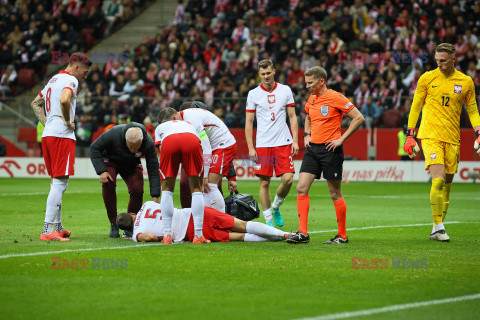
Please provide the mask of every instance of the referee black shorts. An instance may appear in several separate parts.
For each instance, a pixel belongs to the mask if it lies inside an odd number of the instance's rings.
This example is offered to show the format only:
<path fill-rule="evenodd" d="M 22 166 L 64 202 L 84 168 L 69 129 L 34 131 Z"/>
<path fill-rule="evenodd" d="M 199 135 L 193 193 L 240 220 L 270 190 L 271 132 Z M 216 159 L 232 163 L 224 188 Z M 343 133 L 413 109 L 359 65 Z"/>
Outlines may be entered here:
<path fill-rule="evenodd" d="M 318 144 L 310 143 L 310 147 L 306 149 L 300 170 L 300 173 L 305 172 L 316 175 L 316 179 L 320 179 L 321 175 L 327 180 L 342 180 L 343 166 L 344 157 L 343 146 L 338 147 L 333 151 L 326 150 L 326 144 Z"/>

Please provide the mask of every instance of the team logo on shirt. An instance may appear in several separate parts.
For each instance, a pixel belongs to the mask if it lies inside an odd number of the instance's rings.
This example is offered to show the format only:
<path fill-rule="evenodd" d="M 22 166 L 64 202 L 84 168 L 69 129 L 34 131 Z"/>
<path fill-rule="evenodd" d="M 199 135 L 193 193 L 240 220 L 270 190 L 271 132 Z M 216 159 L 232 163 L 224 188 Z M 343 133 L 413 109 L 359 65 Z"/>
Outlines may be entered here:
<path fill-rule="evenodd" d="M 77 87 L 76 86 L 74 82 L 73 82 L 69 85 L 73 88 Z"/>
<path fill-rule="evenodd" d="M 436 153 L 431 153 L 430 156 L 431 160 L 435 160 L 436 158 Z"/>
<path fill-rule="evenodd" d="M 327 106 L 321 106 L 321 109 L 320 110 L 323 117 L 324 115 L 324 117 L 328 115 L 329 109 L 329 107 Z"/>
<path fill-rule="evenodd" d="M 275 95 L 268 95 L 268 103 L 275 103 Z"/>
<path fill-rule="evenodd" d="M 462 92 L 462 85 L 455 84 L 454 87 L 454 93 L 459 94 L 463 93 Z"/>

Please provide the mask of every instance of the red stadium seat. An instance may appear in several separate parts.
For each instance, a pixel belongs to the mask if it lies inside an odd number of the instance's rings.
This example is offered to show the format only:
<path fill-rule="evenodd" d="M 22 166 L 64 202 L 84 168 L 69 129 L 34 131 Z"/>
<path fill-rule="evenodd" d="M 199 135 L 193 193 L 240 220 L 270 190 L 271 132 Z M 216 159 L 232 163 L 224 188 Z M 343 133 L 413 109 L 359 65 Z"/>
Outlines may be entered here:
<path fill-rule="evenodd" d="M 94 45 L 95 41 L 95 37 L 93 36 L 94 30 L 92 29 L 86 28 L 81 31 L 81 35 L 82 41 L 84 45 L 87 49 L 91 48 Z"/>
<path fill-rule="evenodd" d="M 92 138 L 92 144 L 104 131 L 104 127 L 100 127 L 100 125 L 97 130 L 94 133 L 93 131 Z"/>
<path fill-rule="evenodd" d="M 40 156 L 40 148 L 37 142 L 37 130 L 38 129 L 29 127 L 27 128 L 19 128 L 17 138 L 18 142 L 26 142 L 27 144 L 28 152 L 29 156 Z"/>
<path fill-rule="evenodd" d="M 35 78 L 35 71 L 32 69 L 28 69 L 24 68 L 26 69 L 20 69 L 18 75 L 18 84 L 25 87 L 30 88 L 34 86 L 36 81 Z"/>
<path fill-rule="evenodd" d="M 86 2 L 85 6 L 87 10 L 87 12 L 89 12 L 91 7 L 96 7 L 97 9 L 101 9 L 99 8 L 100 2 L 99 0 L 89 0 L 87 1 Z"/>
<path fill-rule="evenodd" d="M 401 111 L 397 110 L 386 110 L 384 114 L 383 123 L 383 127 L 386 128 L 400 128 L 401 122 Z"/>

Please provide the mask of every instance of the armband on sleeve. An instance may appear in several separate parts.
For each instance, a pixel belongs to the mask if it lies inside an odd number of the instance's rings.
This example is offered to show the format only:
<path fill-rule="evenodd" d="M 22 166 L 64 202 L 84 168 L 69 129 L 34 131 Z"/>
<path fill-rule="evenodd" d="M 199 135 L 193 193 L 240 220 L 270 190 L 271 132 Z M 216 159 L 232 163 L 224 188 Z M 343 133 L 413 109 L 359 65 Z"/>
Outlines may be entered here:
<path fill-rule="evenodd" d="M 201 141 L 206 140 L 204 139 L 208 139 L 208 137 L 205 131 L 206 130 L 202 130 L 199 134 L 199 137 Z"/>

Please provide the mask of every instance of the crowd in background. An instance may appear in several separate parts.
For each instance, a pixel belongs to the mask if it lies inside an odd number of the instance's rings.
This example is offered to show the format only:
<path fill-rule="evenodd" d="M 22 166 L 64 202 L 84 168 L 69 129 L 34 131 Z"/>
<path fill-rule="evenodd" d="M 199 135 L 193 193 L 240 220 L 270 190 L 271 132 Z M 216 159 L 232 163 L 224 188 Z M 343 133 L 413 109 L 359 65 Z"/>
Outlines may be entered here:
<path fill-rule="evenodd" d="M 86 81 L 80 85 L 77 102 L 80 123 L 90 123 L 93 127 L 132 121 L 154 121 L 159 110 L 167 106 L 178 107 L 184 99 L 202 100 L 230 127 L 244 127 L 245 103 L 248 91 L 258 85 L 257 64 L 261 59 L 271 59 L 275 64 L 277 81 L 289 85 L 293 90 L 300 127 L 304 122 L 305 112 L 303 108 L 309 96 L 304 83 L 304 71 L 318 64 L 327 70 L 328 76 L 327 87 L 342 92 L 353 101 L 367 119 L 367 126 L 383 126 L 388 109 L 401 112 L 405 121 L 419 77 L 426 71 L 436 69 L 433 52 L 438 43 L 446 42 L 454 44 L 457 52 L 457 68 L 473 78 L 478 97 L 480 61 L 479 25 L 480 5 L 473 0 L 455 1 L 436 0 L 404 1 L 355 1 L 274 0 L 191 0 L 185 4 L 180 0 L 176 9 L 173 24 L 153 38 L 143 37 L 141 44 L 132 49 L 126 44 L 123 53 L 111 56 L 105 66 L 93 65 Z M 69 24 L 68 28 L 74 30 L 76 24 Z"/>
<path fill-rule="evenodd" d="M 92 36 L 97 40 L 109 34 L 122 20 L 127 20 L 132 16 L 135 6 L 139 4 L 140 0 L 94 0 L 88 1 L 66 0 L 27 0 L 19 1 L 5 0 L 0 2 L 0 84 L 1 98 L 5 99 L 7 95 L 14 96 L 17 92 L 18 79 L 20 70 L 29 69 L 41 77 L 45 75 L 48 64 L 52 62 L 52 51 L 58 51 L 64 53 L 71 53 L 75 51 L 82 51 L 86 49 L 81 35 L 84 30 L 88 29 L 92 30 Z"/>

